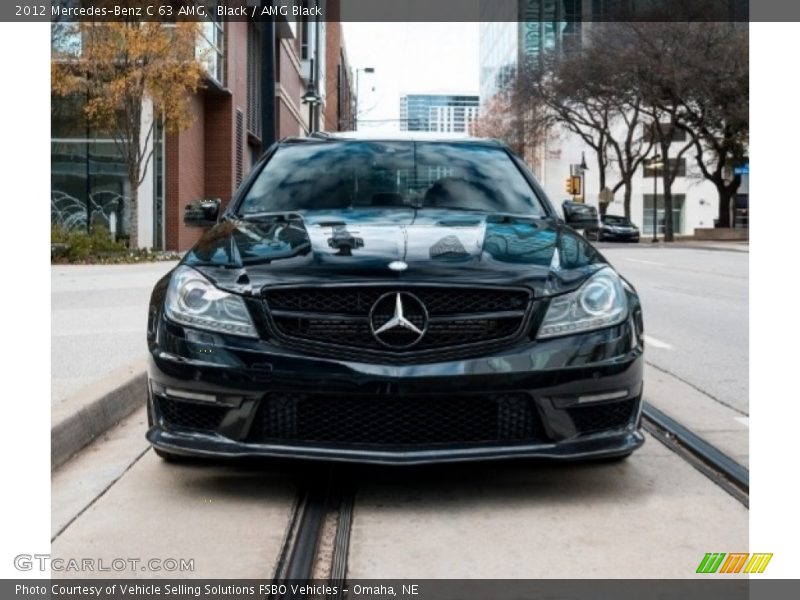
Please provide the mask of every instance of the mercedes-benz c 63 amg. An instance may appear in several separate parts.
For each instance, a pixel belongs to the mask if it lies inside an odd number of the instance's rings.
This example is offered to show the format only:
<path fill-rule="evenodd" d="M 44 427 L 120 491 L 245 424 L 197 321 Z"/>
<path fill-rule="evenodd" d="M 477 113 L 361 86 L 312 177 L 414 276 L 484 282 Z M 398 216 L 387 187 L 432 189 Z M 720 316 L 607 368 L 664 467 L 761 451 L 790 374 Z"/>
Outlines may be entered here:
<path fill-rule="evenodd" d="M 264 456 L 386 463 L 413 463 L 521 457 L 579 458 L 626 457 L 644 442 L 639 430 L 643 360 L 643 328 L 640 304 L 634 289 L 575 229 L 597 227 L 596 210 L 568 202 L 559 216 L 524 163 L 499 141 L 415 138 L 367 139 L 356 134 L 319 135 L 281 141 L 264 154 L 220 216 L 217 201 L 200 201 L 188 207 L 186 223 L 208 227 L 200 240 L 155 287 L 150 300 L 147 338 L 149 349 L 149 440 L 163 458 Z"/>

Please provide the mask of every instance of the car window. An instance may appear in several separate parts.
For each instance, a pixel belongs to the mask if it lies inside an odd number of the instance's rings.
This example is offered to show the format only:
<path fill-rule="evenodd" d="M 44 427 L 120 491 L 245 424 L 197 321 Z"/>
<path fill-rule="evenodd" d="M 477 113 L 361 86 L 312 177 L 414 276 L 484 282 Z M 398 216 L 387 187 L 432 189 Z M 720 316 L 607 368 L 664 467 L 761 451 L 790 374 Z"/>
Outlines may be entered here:
<path fill-rule="evenodd" d="M 430 207 L 523 214 L 540 216 L 546 213 L 528 182 L 520 172 L 507 152 L 500 148 L 477 144 L 436 142 L 385 142 L 344 141 L 286 145 L 279 148 L 257 177 L 238 209 L 239 215 L 317 209 L 340 209 L 360 207 Z"/>
<path fill-rule="evenodd" d="M 627 225 L 628 221 L 626 218 L 621 216 L 605 215 L 603 218 L 603 222 L 610 225 Z"/>

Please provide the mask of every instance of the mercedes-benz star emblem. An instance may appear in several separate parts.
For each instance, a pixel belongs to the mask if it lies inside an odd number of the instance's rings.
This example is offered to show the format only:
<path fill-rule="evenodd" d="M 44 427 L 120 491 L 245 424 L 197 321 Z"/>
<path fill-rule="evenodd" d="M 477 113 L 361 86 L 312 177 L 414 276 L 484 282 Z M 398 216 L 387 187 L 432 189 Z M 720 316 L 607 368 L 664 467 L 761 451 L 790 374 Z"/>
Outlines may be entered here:
<path fill-rule="evenodd" d="M 389 263 L 388 266 L 389 269 L 396 272 L 401 272 L 405 271 L 408 267 L 407 263 L 401 260 L 397 260 Z"/>
<path fill-rule="evenodd" d="M 413 294 L 406 292 L 390 292 L 380 297 L 373 306 L 369 315 L 370 327 L 373 335 L 378 342 L 387 347 L 398 349 L 408 348 L 418 343 L 424 336 L 428 326 L 428 312 L 421 300 Z"/>

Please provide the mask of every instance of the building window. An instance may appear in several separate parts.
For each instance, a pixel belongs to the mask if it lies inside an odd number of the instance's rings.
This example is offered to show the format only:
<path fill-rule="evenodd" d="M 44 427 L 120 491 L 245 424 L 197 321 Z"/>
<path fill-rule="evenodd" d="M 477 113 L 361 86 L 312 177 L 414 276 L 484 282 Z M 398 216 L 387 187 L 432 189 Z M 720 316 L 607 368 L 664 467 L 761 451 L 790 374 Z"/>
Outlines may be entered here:
<path fill-rule="evenodd" d="M 127 167 L 114 140 L 100 137 L 86 122 L 83 112 L 85 98 L 77 95 L 66 98 L 53 97 L 51 101 L 51 223 L 69 231 L 87 231 L 94 226 L 101 225 L 111 230 L 113 225 L 118 235 L 126 235 L 129 227 L 129 209 L 130 185 L 128 181 Z"/>
<path fill-rule="evenodd" d="M 672 194 L 672 221 L 673 233 L 678 234 L 683 233 L 684 221 L 684 214 L 685 194 Z M 653 231 L 653 194 L 644 194 L 644 205 L 642 229 L 643 234 L 652 235 Z M 658 234 L 663 236 L 665 223 L 664 198 L 662 194 L 656 195 L 657 201 L 657 208 L 656 217 Z"/>
<path fill-rule="evenodd" d="M 51 28 L 51 46 L 53 55 L 57 57 L 76 57 L 80 56 L 82 49 L 82 36 L 79 23 L 69 22 L 54 22 Z"/>
<path fill-rule="evenodd" d="M 217 17 L 215 7 L 211 7 L 209 14 L 209 19 L 202 22 L 201 31 L 201 39 L 198 45 L 196 54 L 198 58 L 203 64 L 209 77 L 213 79 L 219 84 L 225 86 L 224 59 L 224 22 Z"/>
<path fill-rule="evenodd" d="M 86 99 L 81 94 L 68 97 L 54 96 L 51 100 L 51 224 L 69 231 L 88 231 L 99 226 L 114 232 L 118 238 L 126 238 L 130 227 L 130 188 L 127 165 L 114 139 L 100 134 L 87 123 L 83 111 Z M 164 213 L 164 138 L 162 125 L 157 120 L 153 136 L 153 155 L 147 169 L 152 169 L 153 183 L 153 248 L 163 249 Z M 138 197 L 142 203 L 148 195 L 143 187 Z"/>
<path fill-rule="evenodd" d="M 261 113 L 261 44 L 258 26 L 254 23 L 250 23 L 248 31 L 248 43 L 247 82 L 247 131 L 260 140 L 262 134 Z"/>

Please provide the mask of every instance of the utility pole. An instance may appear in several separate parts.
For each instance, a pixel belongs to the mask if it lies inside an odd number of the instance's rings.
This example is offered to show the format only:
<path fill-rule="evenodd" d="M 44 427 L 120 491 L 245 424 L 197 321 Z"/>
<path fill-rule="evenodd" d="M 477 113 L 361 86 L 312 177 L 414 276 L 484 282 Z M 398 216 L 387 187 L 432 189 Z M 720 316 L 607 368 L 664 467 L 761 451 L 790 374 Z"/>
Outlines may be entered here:
<path fill-rule="evenodd" d="M 653 194 L 653 216 L 652 220 L 653 234 L 652 243 L 658 242 L 657 229 L 657 191 L 658 169 L 664 165 L 660 154 L 656 154 L 647 161 L 647 165 L 653 170 L 654 189 Z"/>

